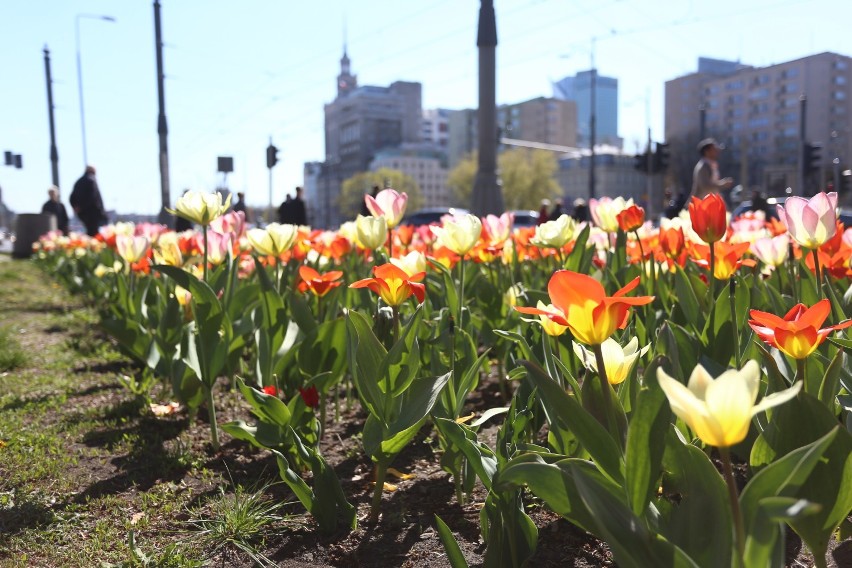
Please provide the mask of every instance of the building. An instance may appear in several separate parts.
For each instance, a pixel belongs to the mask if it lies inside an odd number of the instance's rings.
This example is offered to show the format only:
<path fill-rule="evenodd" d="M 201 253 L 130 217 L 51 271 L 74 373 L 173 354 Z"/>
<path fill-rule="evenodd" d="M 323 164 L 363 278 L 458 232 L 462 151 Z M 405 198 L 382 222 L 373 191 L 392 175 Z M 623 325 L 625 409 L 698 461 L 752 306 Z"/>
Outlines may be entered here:
<path fill-rule="evenodd" d="M 446 109 L 424 109 L 423 113 L 421 135 L 421 141 L 446 151 L 449 141 L 449 119 L 450 115 L 453 111 Z"/>
<path fill-rule="evenodd" d="M 567 147 L 577 147 L 577 105 L 572 101 L 543 97 L 539 97 L 524 102 L 500 105 L 497 110 L 497 120 L 500 130 L 494 135 L 499 137 Z M 477 111 L 472 108 L 452 112 L 449 117 L 449 138 L 447 146 L 448 159 L 450 170 L 462 159 L 478 147 L 478 130 Z"/>
<path fill-rule="evenodd" d="M 649 202 L 653 196 L 655 206 L 649 210 L 655 214 L 659 214 L 661 207 L 656 204 L 662 203 L 662 176 L 656 175 L 650 177 L 634 168 L 634 155 L 626 154 L 616 147 L 605 148 L 596 146 L 595 166 L 596 186 L 596 194 L 598 198 L 607 196 L 614 198 L 620 196 L 626 199 L 632 198 L 634 202 L 648 209 Z M 557 180 L 563 191 L 563 199 L 567 210 L 571 211 L 571 205 L 575 199 L 580 198 L 587 200 L 589 195 L 589 169 L 591 157 L 589 150 L 583 150 L 578 154 L 566 155 L 559 159 L 559 169 L 557 173 Z"/>
<path fill-rule="evenodd" d="M 303 198 L 305 202 L 308 224 L 313 227 L 320 226 L 322 219 L 322 212 L 328 208 L 325 204 L 321 204 L 321 197 L 329 197 L 331 195 L 321 194 L 320 189 L 320 174 L 323 164 L 315 161 L 313 162 L 306 162 L 303 167 Z"/>
<path fill-rule="evenodd" d="M 418 145 L 403 145 L 397 148 L 386 149 L 379 152 L 371 163 L 370 170 L 375 171 L 381 168 L 387 168 L 400 171 L 412 177 L 419 186 L 423 200 L 421 207 L 446 207 L 450 205 L 450 195 L 447 183 L 448 172 L 446 158 L 444 153 L 430 144 L 420 144 Z"/>
<path fill-rule="evenodd" d="M 357 77 L 351 73 L 349 58 L 344 47 L 340 73 L 337 78 L 337 97 L 325 106 L 325 159 L 320 168 L 317 184 L 316 202 L 307 206 L 320 206 L 316 221 L 319 226 L 336 227 L 343 221 L 354 217 L 358 212 L 339 211 L 337 201 L 343 181 L 357 173 L 367 171 L 371 162 L 380 150 L 397 147 L 404 143 L 415 143 L 421 140 L 422 125 L 421 84 L 416 82 L 396 81 L 387 87 L 373 86 L 358 86 Z"/>
<path fill-rule="evenodd" d="M 618 135 L 618 82 L 616 78 L 602 76 L 595 70 L 578 72 L 574 77 L 566 77 L 557 82 L 553 83 L 553 98 L 575 102 L 577 118 L 577 143 L 580 147 L 589 148 L 591 141 L 590 119 L 592 107 L 592 93 L 594 88 L 596 133 L 595 144 L 605 144 L 621 148 L 624 142 Z"/>
<path fill-rule="evenodd" d="M 852 133 L 848 122 L 852 113 L 852 58 L 828 52 L 761 68 L 706 58 L 699 59 L 698 72 L 668 81 L 665 88 L 665 137 L 672 146 L 673 172 L 682 186 L 689 187 L 692 168 L 697 159 L 695 144 L 704 137 L 714 136 L 727 147 L 721 158 L 720 168 L 723 176 L 730 176 L 745 187 L 756 187 L 775 195 L 790 187 L 798 194 L 812 194 L 833 180 L 835 170 L 847 170 L 852 162 Z M 803 155 L 801 135 L 803 109 L 804 113 L 804 142 L 821 145 L 815 170 L 804 178 L 804 188 L 798 188 Z M 836 169 L 833 163 L 835 157 L 839 162 Z"/>

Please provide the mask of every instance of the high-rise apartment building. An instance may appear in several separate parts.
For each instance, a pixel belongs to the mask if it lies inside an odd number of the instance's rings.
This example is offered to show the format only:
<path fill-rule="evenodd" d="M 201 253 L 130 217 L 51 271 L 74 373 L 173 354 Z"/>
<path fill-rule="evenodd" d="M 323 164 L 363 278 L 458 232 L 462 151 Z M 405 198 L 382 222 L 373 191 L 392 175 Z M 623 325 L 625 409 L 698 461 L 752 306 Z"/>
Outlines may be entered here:
<path fill-rule="evenodd" d="M 577 114 L 577 142 L 580 147 L 589 148 L 591 140 L 591 132 L 590 119 L 592 111 L 592 94 L 594 90 L 596 132 L 595 143 L 613 146 L 621 148 L 624 142 L 618 135 L 618 78 L 601 76 L 597 71 L 581 71 L 572 77 L 566 77 L 557 82 L 553 83 L 553 97 L 562 100 L 572 101 L 576 104 Z"/>
<path fill-rule="evenodd" d="M 340 73 L 337 78 L 337 96 L 334 101 L 325 105 L 325 157 L 317 182 L 316 205 L 322 209 L 315 217 L 319 226 L 333 227 L 348 219 L 356 217 L 357 211 L 340 211 L 337 201 L 343 181 L 357 173 L 367 171 L 370 163 L 380 150 L 420 141 L 422 126 L 421 83 L 397 81 L 387 87 L 373 86 L 358 86 L 356 76 L 351 74 L 349 58 L 344 48 Z"/>
<path fill-rule="evenodd" d="M 452 110 L 440 109 L 424 109 L 423 112 L 421 136 L 421 141 L 429 144 L 436 148 L 446 150 L 449 140 L 449 118 Z"/>
<path fill-rule="evenodd" d="M 727 146 L 721 157 L 720 169 L 723 176 L 730 176 L 745 187 L 756 187 L 773 194 L 781 194 L 789 186 L 797 193 L 809 194 L 825 187 L 833 177 L 833 159 L 838 158 L 838 169 L 848 169 L 852 160 L 852 133 L 849 128 L 852 111 L 852 58 L 833 53 L 821 53 L 792 61 L 759 68 L 723 61 L 701 58 L 697 72 L 667 82 L 665 90 L 665 129 L 667 141 L 671 143 L 673 172 L 681 186 L 689 190 L 692 168 L 698 157 L 694 146 L 701 138 L 713 136 Z M 804 125 L 804 142 L 822 144 L 820 169 L 805 179 L 805 188 L 797 188 L 802 156 L 801 130 Z"/>

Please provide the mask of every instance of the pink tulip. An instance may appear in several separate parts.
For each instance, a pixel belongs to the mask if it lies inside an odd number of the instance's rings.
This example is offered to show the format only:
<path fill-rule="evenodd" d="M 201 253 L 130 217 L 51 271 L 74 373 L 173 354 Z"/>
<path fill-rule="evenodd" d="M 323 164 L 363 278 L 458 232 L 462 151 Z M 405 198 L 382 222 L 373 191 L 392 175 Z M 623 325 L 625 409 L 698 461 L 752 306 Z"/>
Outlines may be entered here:
<path fill-rule="evenodd" d="M 245 213 L 241 211 L 232 211 L 211 222 L 210 227 L 214 230 L 224 234 L 228 233 L 232 233 L 236 239 L 244 235 L 245 231 Z"/>
<path fill-rule="evenodd" d="M 116 249 L 119 255 L 129 264 L 136 263 L 146 255 L 150 242 L 148 238 L 143 236 L 132 236 L 121 234 L 116 236 Z"/>
<path fill-rule="evenodd" d="M 369 194 L 365 196 L 366 205 L 371 214 L 376 217 L 384 217 L 387 223 L 388 228 L 391 229 L 397 226 L 405 213 L 408 197 L 405 192 L 399 193 L 393 189 L 385 189 L 377 193 L 375 198 Z"/>
<path fill-rule="evenodd" d="M 509 212 L 505 212 L 500 217 L 490 214 L 482 218 L 482 224 L 483 240 L 490 246 L 498 246 L 505 242 L 511 236 L 514 219 L 514 215 Z"/>
<path fill-rule="evenodd" d="M 228 252 L 232 249 L 233 235 L 229 233 L 225 234 L 212 230 L 208 230 L 208 242 L 207 261 L 212 264 L 217 265 L 222 263 L 227 258 Z"/>
<path fill-rule="evenodd" d="M 773 237 L 765 237 L 754 241 L 751 245 L 751 252 L 763 263 L 770 266 L 776 267 L 784 263 L 787 259 L 789 248 L 789 236 L 786 234 Z"/>
<path fill-rule="evenodd" d="M 842 242 L 847 246 L 851 248 L 852 248 L 852 227 L 850 227 L 845 230 L 842 237 Z"/>
<path fill-rule="evenodd" d="M 836 192 L 826 193 L 820 192 L 809 200 L 801 197 L 789 197 L 783 205 L 777 205 L 778 217 L 786 224 L 790 236 L 803 248 L 816 249 L 834 236 L 836 232 L 836 212 L 838 196 Z"/>

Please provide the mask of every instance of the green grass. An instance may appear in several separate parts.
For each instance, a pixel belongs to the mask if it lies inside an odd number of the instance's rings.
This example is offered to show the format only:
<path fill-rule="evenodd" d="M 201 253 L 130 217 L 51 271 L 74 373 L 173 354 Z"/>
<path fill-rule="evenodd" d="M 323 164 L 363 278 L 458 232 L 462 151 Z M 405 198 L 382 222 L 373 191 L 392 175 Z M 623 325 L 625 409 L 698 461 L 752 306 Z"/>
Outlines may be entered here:
<path fill-rule="evenodd" d="M 24 366 L 28 360 L 27 354 L 22 348 L 20 344 L 14 336 L 12 330 L 7 327 L 0 328 L 0 372 L 4 372 L 11 371 Z"/>

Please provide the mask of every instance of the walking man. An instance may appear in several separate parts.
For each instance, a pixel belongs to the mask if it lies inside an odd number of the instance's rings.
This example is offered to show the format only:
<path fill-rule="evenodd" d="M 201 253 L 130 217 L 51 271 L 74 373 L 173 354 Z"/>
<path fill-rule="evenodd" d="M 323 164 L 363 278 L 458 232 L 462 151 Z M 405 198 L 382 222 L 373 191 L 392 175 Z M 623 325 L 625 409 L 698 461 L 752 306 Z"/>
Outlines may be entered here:
<path fill-rule="evenodd" d="M 85 173 L 75 184 L 69 200 L 75 213 L 85 226 L 88 236 L 97 236 L 100 226 L 108 222 L 96 179 L 96 169 L 91 165 L 86 167 Z"/>

